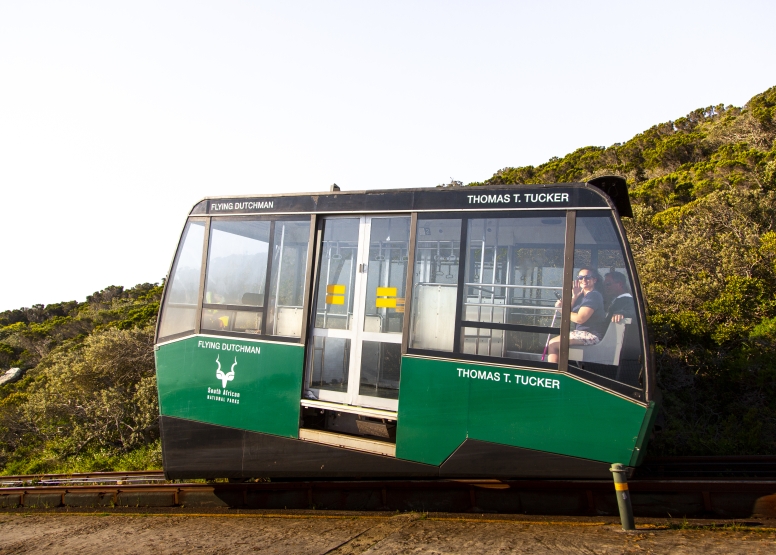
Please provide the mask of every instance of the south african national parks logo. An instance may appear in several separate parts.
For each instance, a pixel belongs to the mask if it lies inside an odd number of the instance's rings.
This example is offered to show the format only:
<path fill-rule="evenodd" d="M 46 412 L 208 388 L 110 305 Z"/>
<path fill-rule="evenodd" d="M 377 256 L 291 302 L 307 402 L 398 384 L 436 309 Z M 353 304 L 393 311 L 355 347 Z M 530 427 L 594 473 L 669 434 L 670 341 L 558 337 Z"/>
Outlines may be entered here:
<path fill-rule="evenodd" d="M 216 377 L 222 381 L 222 388 L 226 389 L 227 382 L 234 380 L 235 374 L 235 367 L 237 364 L 236 356 L 229 372 L 225 374 L 221 368 L 221 364 L 219 360 L 220 356 L 219 353 L 216 360 L 217 366 Z"/>

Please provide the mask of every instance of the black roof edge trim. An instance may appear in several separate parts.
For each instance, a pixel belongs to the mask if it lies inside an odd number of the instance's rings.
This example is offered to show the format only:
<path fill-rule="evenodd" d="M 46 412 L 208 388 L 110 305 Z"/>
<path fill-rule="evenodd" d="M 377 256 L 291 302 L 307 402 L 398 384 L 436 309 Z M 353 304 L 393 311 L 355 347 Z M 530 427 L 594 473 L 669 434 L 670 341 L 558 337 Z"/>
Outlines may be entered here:
<path fill-rule="evenodd" d="M 198 202 L 194 205 L 190 211 L 189 215 L 207 215 L 207 200 L 205 199 Z"/>
<path fill-rule="evenodd" d="M 621 217 L 633 218 L 633 213 L 628 194 L 627 184 L 625 179 L 619 176 L 602 176 L 590 180 L 588 183 L 597 188 L 609 196 L 618 212 Z"/>

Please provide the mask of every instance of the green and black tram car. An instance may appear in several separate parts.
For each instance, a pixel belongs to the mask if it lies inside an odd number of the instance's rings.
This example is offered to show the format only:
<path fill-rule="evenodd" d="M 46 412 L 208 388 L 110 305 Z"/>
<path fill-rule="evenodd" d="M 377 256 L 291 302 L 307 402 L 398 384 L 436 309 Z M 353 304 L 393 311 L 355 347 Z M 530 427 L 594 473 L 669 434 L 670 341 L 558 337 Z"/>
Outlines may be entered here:
<path fill-rule="evenodd" d="M 166 283 L 155 343 L 164 468 L 168 478 L 569 478 L 607 478 L 611 462 L 636 467 L 642 459 L 656 411 L 654 373 L 645 324 L 645 305 L 620 217 L 632 216 L 625 181 L 607 176 L 587 183 L 418 189 L 208 198 L 196 204 L 189 214 Z M 618 322 L 610 321 L 600 344 L 570 346 L 572 283 L 582 267 L 597 269 L 601 276 L 620 274 L 634 313 Z M 548 361 L 548 341 L 559 335 L 557 362 Z"/>

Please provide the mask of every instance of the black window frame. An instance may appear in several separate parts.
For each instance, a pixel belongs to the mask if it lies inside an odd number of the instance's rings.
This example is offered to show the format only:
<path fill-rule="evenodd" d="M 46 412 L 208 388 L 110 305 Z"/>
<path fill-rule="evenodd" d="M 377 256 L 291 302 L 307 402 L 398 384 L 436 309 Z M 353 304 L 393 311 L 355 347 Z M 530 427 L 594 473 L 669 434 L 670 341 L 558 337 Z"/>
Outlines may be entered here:
<path fill-rule="evenodd" d="M 160 336 L 162 322 L 164 313 L 166 309 L 172 285 L 171 281 L 176 271 L 184 240 L 186 236 L 186 231 L 190 223 L 195 222 L 203 223 L 204 228 L 203 247 L 203 256 L 206 251 L 209 235 L 210 217 L 204 216 L 188 216 L 179 236 L 179 240 L 165 280 L 155 327 L 155 333 L 154 344 L 163 343 L 172 341 L 199 333 L 200 318 L 201 312 L 202 280 L 206 259 L 202 259 L 200 267 L 200 278 L 195 317 L 195 325 L 193 330 L 188 330 L 165 336 Z"/>
<path fill-rule="evenodd" d="M 575 239 L 572 251 L 575 259 L 577 248 L 595 248 L 596 253 L 594 257 L 591 251 L 590 265 L 598 269 L 599 273 L 601 269 L 598 263 L 598 251 L 616 246 L 622 253 L 626 276 L 630 282 L 635 308 L 635 326 L 638 331 L 641 360 L 641 385 L 636 386 L 607 377 L 585 368 L 577 366 L 568 359 L 565 372 L 605 388 L 643 401 L 652 391 L 649 381 L 653 375 L 648 366 L 651 356 L 647 349 L 645 321 L 641 318 L 647 316 L 642 308 L 643 304 L 640 285 L 633 258 L 627 241 L 623 240 L 625 236 L 622 224 L 616 212 L 604 209 L 591 209 L 577 212 L 575 220 L 587 218 L 606 218 L 612 222 L 617 243 L 592 243 L 578 244 Z"/>
<path fill-rule="evenodd" d="M 521 331 L 539 333 L 560 333 L 560 326 L 556 327 L 529 326 L 518 324 L 506 324 L 468 321 L 463 319 L 464 299 L 466 287 L 466 269 L 469 248 L 468 233 L 470 220 L 493 219 L 522 219 L 542 217 L 547 218 L 559 218 L 566 222 L 568 210 L 551 210 L 538 212 L 534 210 L 451 212 L 419 213 L 418 220 L 439 219 L 461 219 L 460 256 L 458 272 L 453 350 L 451 352 L 412 348 L 408 339 L 407 354 L 443 358 L 452 358 L 474 362 L 514 366 L 529 366 L 537 369 L 559 371 L 559 364 L 532 360 L 470 354 L 462 352 L 461 347 L 463 342 L 464 328 L 490 329 L 510 331 Z M 415 260 L 412 260 L 413 272 Z M 562 246 L 565 251 L 565 240 Z"/>

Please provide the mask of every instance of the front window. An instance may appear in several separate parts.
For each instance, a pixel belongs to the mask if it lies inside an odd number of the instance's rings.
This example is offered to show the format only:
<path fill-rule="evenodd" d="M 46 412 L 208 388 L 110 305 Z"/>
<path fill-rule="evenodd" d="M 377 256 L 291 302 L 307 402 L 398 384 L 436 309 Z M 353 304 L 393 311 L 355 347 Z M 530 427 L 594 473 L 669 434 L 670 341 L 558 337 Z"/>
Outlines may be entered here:
<path fill-rule="evenodd" d="M 578 370 L 640 388 L 644 360 L 640 329 L 633 290 L 633 284 L 622 247 L 611 216 L 599 213 L 577 215 L 574 257 L 574 276 L 589 274 L 594 285 L 588 287 L 584 297 L 591 300 L 575 303 L 580 308 L 583 303 L 595 309 L 589 319 L 582 324 L 572 325 L 572 332 L 579 336 L 577 341 L 571 341 L 569 352 L 569 367 L 571 371 Z"/>
<path fill-rule="evenodd" d="M 159 337 L 164 338 L 188 332 L 193 333 L 195 329 L 203 251 L 205 223 L 201 221 L 189 221 L 186 225 L 170 276 L 159 328 Z"/>

